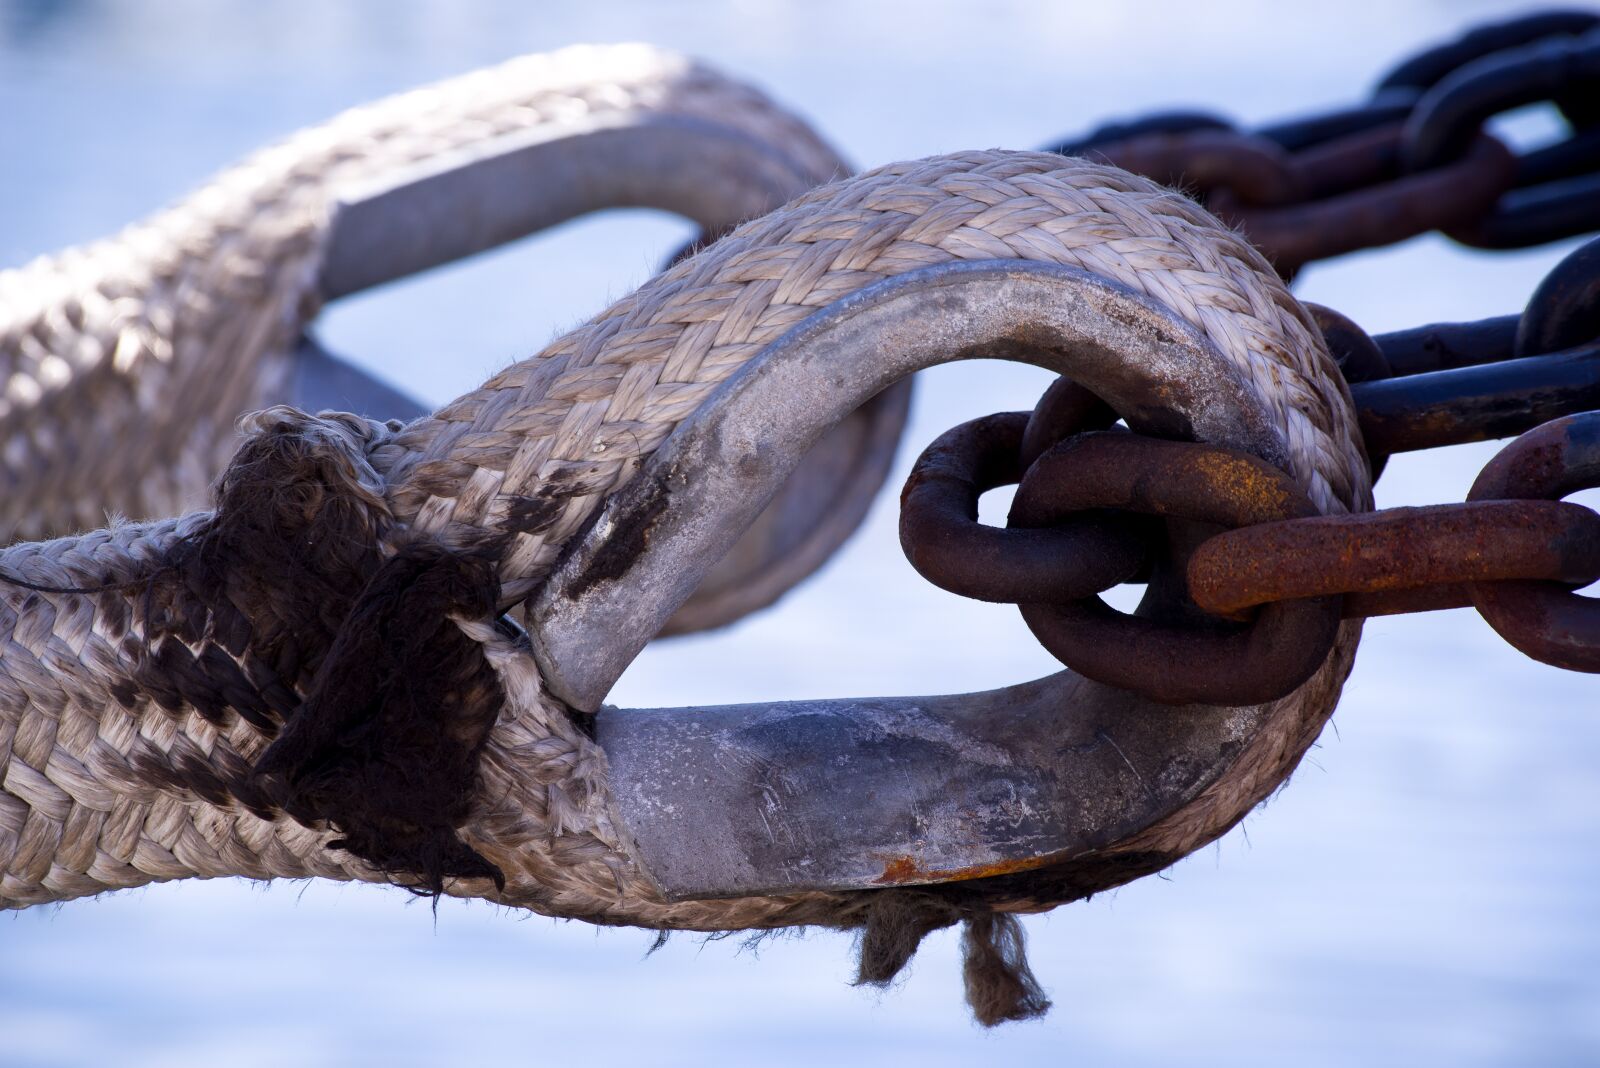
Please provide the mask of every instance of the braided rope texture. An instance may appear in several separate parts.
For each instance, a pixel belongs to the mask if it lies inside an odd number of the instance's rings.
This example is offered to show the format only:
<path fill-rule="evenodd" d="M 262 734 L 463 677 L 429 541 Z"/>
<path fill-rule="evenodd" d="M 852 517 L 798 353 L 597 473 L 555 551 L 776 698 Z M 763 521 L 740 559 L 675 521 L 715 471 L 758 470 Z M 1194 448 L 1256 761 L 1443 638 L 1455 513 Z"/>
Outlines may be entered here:
<path fill-rule="evenodd" d="M 463 545 L 503 540 L 502 581 L 521 594 L 543 578 L 563 545 L 689 412 L 766 344 L 816 309 L 885 277 L 952 259 L 1018 258 L 1082 266 L 1165 303 L 1219 346 L 1286 437 L 1295 477 L 1325 512 L 1370 509 L 1370 482 L 1347 390 L 1310 319 L 1255 250 L 1190 201 L 1125 172 L 1055 155 L 993 151 L 964 153 L 891 166 L 816 190 L 741 228 L 436 415 L 401 429 L 317 420 L 280 410 L 273 420 L 306 419 L 369 498 L 382 486 L 381 524 Z M 0 901 L 18 906 L 168 878 L 223 875 L 376 879 L 381 876 L 325 846 L 333 832 L 237 801 L 224 788 L 265 746 L 265 732 L 239 715 L 205 715 L 190 701 L 127 687 L 151 653 L 140 648 L 127 593 L 55 594 L 9 590 L 0 601 Z M 856 922 L 878 891 L 666 903 L 637 863 L 608 800 L 605 755 L 543 686 L 527 652 L 484 620 L 461 620 L 499 675 L 506 703 L 480 757 L 478 803 L 461 836 L 506 875 L 502 891 L 483 879 L 456 879 L 448 891 L 601 922 L 710 930 Z M 1330 714 L 1353 657 L 1360 626 L 1348 623 L 1324 667 L 1298 692 L 1278 702 L 1234 766 L 1193 804 L 1059 875 L 1059 890 L 1045 898 L 1001 878 L 951 888 L 996 910 L 1035 911 L 1162 868 L 1221 834 L 1289 775 Z M 106 583 L 141 573 L 202 516 L 7 549 L 0 565 L 38 584 Z M 234 707 L 227 685 L 272 686 L 245 643 L 197 632 L 169 651 L 173 675 L 209 685 L 208 704 Z"/>
<path fill-rule="evenodd" d="M 1254 397 L 1283 427 L 1302 485 L 1323 510 L 1370 507 L 1362 449 L 1345 394 L 1329 384 L 1327 357 L 1318 332 L 1286 288 L 1262 281 L 1267 265 L 1252 247 L 1191 201 L 1126 172 L 1042 153 L 972 152 L 885 167 L 849 181 L 820 188 L 731 234 L 706 253 L 677 266 L 593 320 L 402 434 L 401 443 L 417 454 L 402 469 L 396 510 L 419 526 L 443 534 L 515 529 L 518 513 L 564 511 L 546 527 L 519 531 L 503 573 L 511 593 L 524 592 L 543 575 L 565 542 L 681 420 L 748 359 L 808 315 L 859 288 L 905 271 L 951 261 L 1017 258 L 1077 266 L 1122 283 L 1165 304 L 1204 332 L 1244 374 Z"/>
<path fill-rule="evenodd" d="M 807 127 L 756 91 L 673 54 L 640 45 L 578 47 L 523 58 L 352 110 L 247 159 L 177 205 L 104 240 L 0 272 L 0 528 L 6 539 L 47 537 L 101 526 L 110 514 L 149 519 L 205 506 L 205 492 L 240 442 L 234 424 L 240 414 L 281 397 L 290 349 L 318 308 L 316 277 L 333 204 L 341 193 L 476 143 L 524 130 L 569 128 L 596 119 L 651 113 L 707 119 L 780 149 L 817 182 L 841 174 L 840 158 Z"/>

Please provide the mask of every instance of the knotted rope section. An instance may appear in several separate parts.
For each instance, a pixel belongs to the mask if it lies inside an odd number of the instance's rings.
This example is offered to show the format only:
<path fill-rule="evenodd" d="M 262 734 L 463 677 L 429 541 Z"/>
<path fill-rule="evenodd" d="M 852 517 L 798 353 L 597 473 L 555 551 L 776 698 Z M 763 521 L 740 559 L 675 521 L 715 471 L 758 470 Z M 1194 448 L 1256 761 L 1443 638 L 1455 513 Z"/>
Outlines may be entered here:
<path fill-rule="evenodd" d="M 220 485 L 216 512 L 6 549 L 0 570 L 38 587 L 98 589 L 90 594 L 3 587 L 0 620 L 0 901 L 15 907 L 172 878 L 228 875 L 385 880 L 602 923 L 712 931 L 815 925 L 862 930 L 861 981 L 888 982 L 929 931 L 965 920 L 969 998 L 984 1023 L 1036 1014 L 1046 1004 L 1023 959 L 1016 913 L 1045 910 L 1165 867 L 1223 833 L 1287 777 L 1328 718 L 1353 658 L 1359 624 L 1346 624 L 1328 661 L 1298 692 L 1276 703 L 1230 769 L 1187 807 L 1103 849 L 1043 870 L 919 888 L 668 902 L 650 880 L 611 805 L 606 758 L 581 717 L 546 692 L 518 629 L 496 614 L 534 589 L 575 533 L 683 419 L 764 346 L 815 310 L 883 278 L 952 259 L 1019 258 L 1074 265 L 1111 278 L 1169 306 L 1225 352 L 1287 440 L 1294 477 L 1325 512 L 1370 509 L 1370 484 L 1347 392 L 1310 318 L 1251 247 L 1187 199 L 1114 169 L 1041 153 L 977 152 L 896 165 L 818 189 L 742 228 L 437 414 L 400 429 L 347 417 L 269 410 L 248 423 L 249 441 Z"/>
<path fill-rule="evenodd" d="M 645 115 L 707 120 L 783 155 L 810 183 L 828 180 L 846 170 L 836 153 L 798 120 L 754 90 L 673 54 L 640 45 L 572 48 L 523 58 L 355 109 L 253 156 L 185 200 L 115 236 L 0 273 L 0 510 L 0 529 L 9 538 L 38 538 L 97 527 L 110 515 L 157 517 L 204 506 L 207 488 L 239 443 L 233 425 L 242 412 L 284 399 L 290 350 L 321 304 L 316 283 L 334 206 L 340 195 L 505 135 L 563 131 Z"/>

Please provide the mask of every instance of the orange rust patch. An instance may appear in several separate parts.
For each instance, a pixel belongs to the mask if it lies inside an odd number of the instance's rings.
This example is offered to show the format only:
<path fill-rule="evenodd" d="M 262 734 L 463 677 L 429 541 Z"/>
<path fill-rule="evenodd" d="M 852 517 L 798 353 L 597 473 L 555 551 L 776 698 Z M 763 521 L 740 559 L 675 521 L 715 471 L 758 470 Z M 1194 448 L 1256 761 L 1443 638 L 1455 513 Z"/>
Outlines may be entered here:
<path fill-rule="evenodd" d="M 1232 456 L 1204 453 L 1194 458 L 1196 472 L 1214 493 L 1232 502 L 1235 508 L 1271 519 L 1279 518 L 1289 512 L 1291 498 L 1281 481 Z"/>
<path fill-rule="evenodd" d="M 1063 859 L 1057 855 L 1033 857 L 954 869 L 924 869 L 909 855 L 892 856 L 887 860 L 882 874 L 873 882 L 882 885 L 897 885 L 957 882 L 1010 874 L 1036 869 Z"/>
<path fill-rule="evenodd" d="M 920 874 L 920 870 L 914 861 L 907 857 L 897 857 L 890 860 L 886 865 L 882 875 L 874 882 L 888 884 L 895 884 L 908 882 L 916 880 Z"/>

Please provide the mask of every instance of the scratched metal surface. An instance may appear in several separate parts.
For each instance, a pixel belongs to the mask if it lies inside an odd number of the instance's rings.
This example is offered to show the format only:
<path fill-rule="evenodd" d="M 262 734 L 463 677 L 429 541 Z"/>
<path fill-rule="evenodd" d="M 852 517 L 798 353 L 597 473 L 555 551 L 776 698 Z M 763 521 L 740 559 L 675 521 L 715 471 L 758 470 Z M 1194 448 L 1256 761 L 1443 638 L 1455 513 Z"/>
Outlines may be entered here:
<path fill-rule="evenodd" d="M 901 987 L 881 997 L 848 988 L 848 940 L 830 935 L 767 944 L 758 955 L 684 938 L 642 961 L 649 938 L 442 902 L 436 922 L 402 893 L 359 887 L 187 883 L 0 918 L 0 1065 L 399 1064 L 486 1059 L 656 1064 L 972 1063 L 1261 1064 L 1582 1064 L 1600 1057 L 1600 917 L 1594 905 L 1600 821 L 1594 681 L 1522 661 L 1467 611 L 1372 622 L 1336 725 L 1284 793 L 1211 850 L 1118 894 L 1027 921 L 1034 963 L 1058 1004 L 1045 1023 L 980 1034 L 961 1007 L 954 938 L 934 937 Z M 0 266 L 104 233 L 173 197 L 254 146 L 354 103 L 527 50 L 586 40 L 640 38 L 702 54 L 801 108 L 863 165 L 969 146 L 1028 145 L 1157 106 L 1196 103 L 1261 121 L 1349 98 L 1408 48 L 1524 6 L 1494 3 L 1326 4 L 1300 10 L 1236 0 L 1207 5 L 920 4 L 915 19 L 891 3 L 523 5 L 505 2 L 311 4 L 0 0 Z M 779 607 L 726 633 L 646 650 L 613 699 L 637 707 L 985 689 L 1053 671 L 1011 608 L 962 602 L 920 582 L 899 556 L 889 493 L 842 556 Z M 688 230 L 663 217 L 626 213 L 335 307 L 321 333 L 331 350 L 399 377 L 427 401 L 443 400 L 630 289 Z M 1565 247 L 1491 258 L 1430 239 L 1308 270 L 1296 289 L 1376 330 L 1512 311 Z M 964 417 L 1026 405 L 1046 382 L 1037 371 L 986 364 L 943 369 L 926 378 L 896 478 L 922 444 Z M 1378 492 L 1383 505 L 1460 499 L 1493 446 L 1394 459 Z"/>

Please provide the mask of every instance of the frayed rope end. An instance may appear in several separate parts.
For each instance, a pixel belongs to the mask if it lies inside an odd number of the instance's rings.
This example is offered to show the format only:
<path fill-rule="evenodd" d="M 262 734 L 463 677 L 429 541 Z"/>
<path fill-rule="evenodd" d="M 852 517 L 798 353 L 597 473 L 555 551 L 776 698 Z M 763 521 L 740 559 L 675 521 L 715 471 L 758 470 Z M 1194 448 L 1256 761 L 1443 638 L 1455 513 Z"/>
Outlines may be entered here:
<path fill-rule="evenodd" d="M 1018 917 L 1008 913 L 982 913 L 968 917 L 963 937 L 964 962 L 963 971 L 967 999 L 978 1022 L 987 1028 L 1008 1021 L 1018 1021 L 1042 1017 L 1052 1006 L 1026 960 L 1025 933 Z"/>
<path fill-rule="evenodd" d="M 967 1000 L 976 1020 L 984 1027 L 1042 1017 L 1052 1006 L 1026 960 L 1025 933 L 1017 916 L 1008 913 L 976 912 L 961 908 L 933 894 L 907 890 L 886 890 L 873 893 L 864 915 L 858 945 L 858 970 L 855 984 L 884 987 L 893 982 L 909 962 L 925 937 L 931 932 L 964 920 L 963 945 L 963 975 Z"/>

